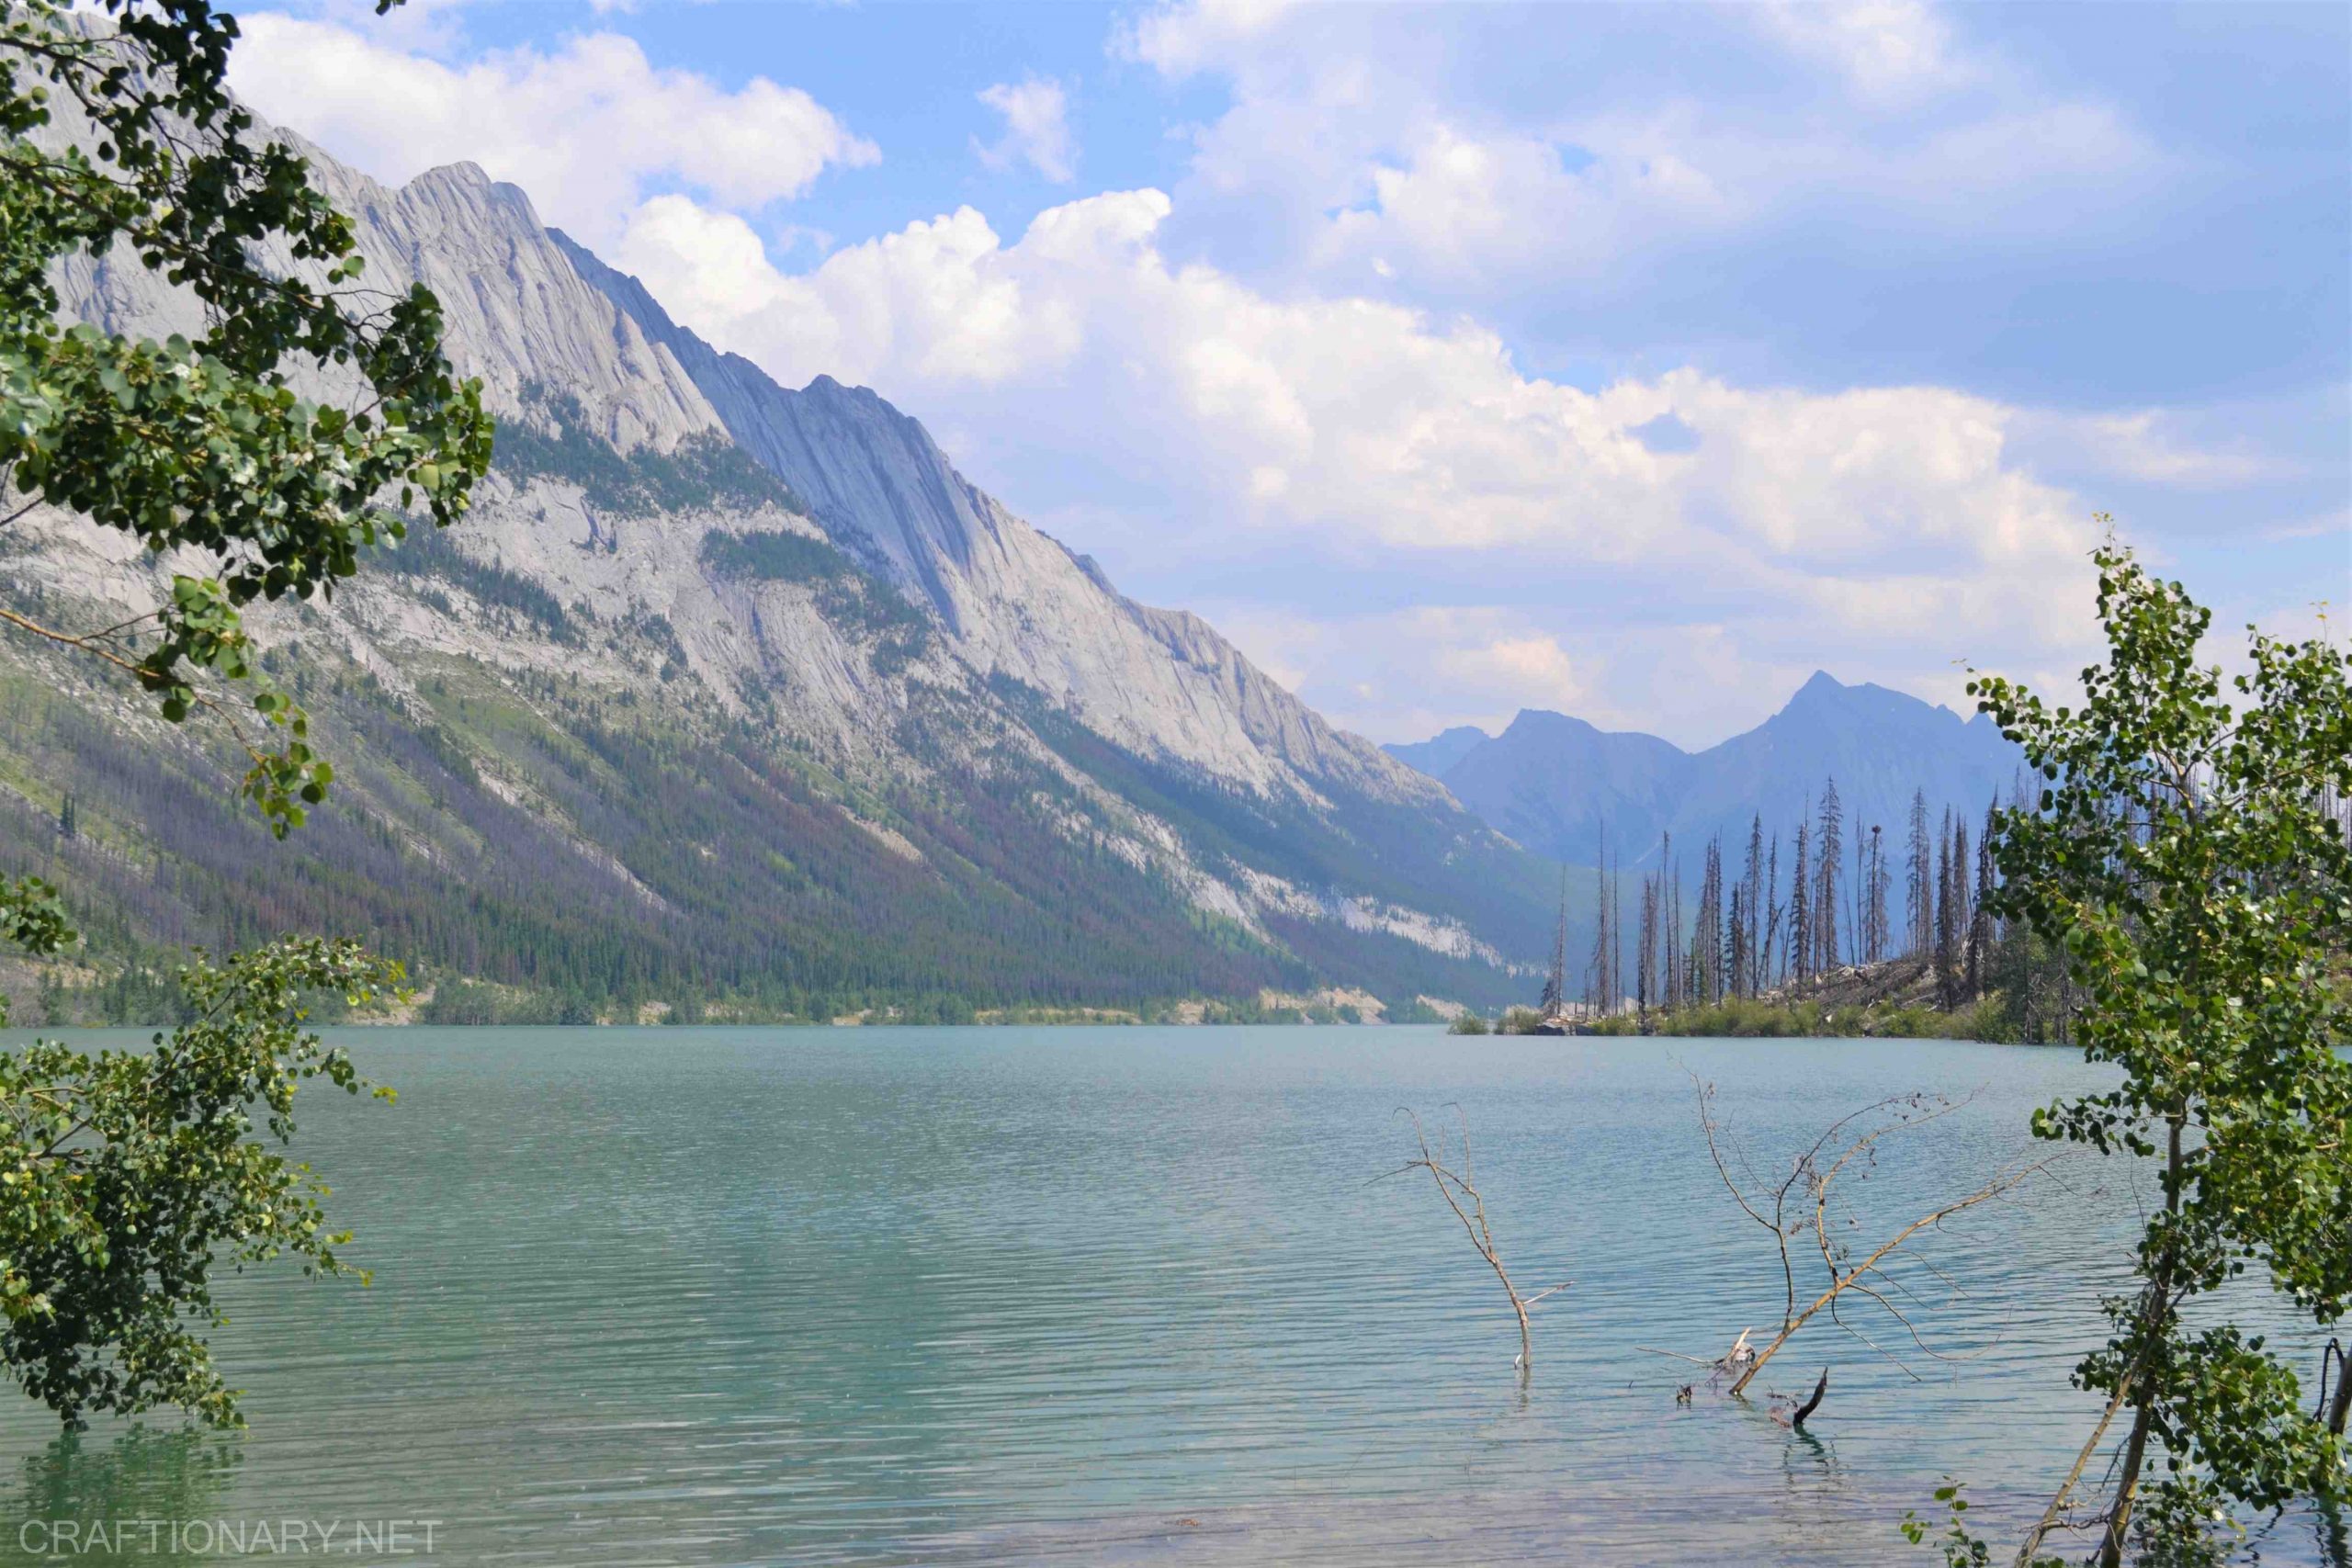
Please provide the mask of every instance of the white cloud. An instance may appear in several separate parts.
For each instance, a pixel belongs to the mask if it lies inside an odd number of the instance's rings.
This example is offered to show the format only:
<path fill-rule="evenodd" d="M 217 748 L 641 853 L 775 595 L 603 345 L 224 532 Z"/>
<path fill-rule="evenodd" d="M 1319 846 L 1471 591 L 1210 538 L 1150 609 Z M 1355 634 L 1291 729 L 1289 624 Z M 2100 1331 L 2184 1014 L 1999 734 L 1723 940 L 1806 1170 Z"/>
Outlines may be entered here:
<path fill-rule="evenodd" d="M 786 276 L 767 264 L 749 226 L 675 197 L 649 203 L 617 258 L 697 327 L 795 385 L 820 372 L 876 385 L 933 420 L 1004 435 L 1003 406 L 1081 450 L 1117 453 L 1139 484 L 1163 480 L 1196 515 L 1185 549 L 1278 547 L 1358 559 L 1507 560 L 1556 581 L 1596 572 L 1675 607 L 1718 598 L 1766 608 L 1724 624 L 1728 649 L 1763 648 L 1768 631 L 1805 646 L 1757 665 L 1774 681 L 1819 662 L 1821 645 L 1869 649 L 1956 696 L 1958 655 L 2015 649 L 2036 669 L 2074 659 L 2087 622 L 2088 507 L 2014 460 L 2010 433 L 2032 416 L 1997 400 L 1932 386 L 1817 392 L 1738 386 L 1689 368 L 1582 389 L 1523 373 L 1492 331 L 1378 300 L 1340 296 L 1271 297 L 1205 264 L 1174 265 L 1157 247 L 1170 198 L 1148 190 L 1100 195 L 1047 210 L 1009 245 L 970 208 L 837 253 L 809 272 Z M 1611 701 L 1597 675 L 1623 658 L 1605 646 L 1578 647 L 1535 620 L 1413 660 L 1420 686 Z M 1375 709 L 1339 691 L 1294 659 L 1315 696 L 1343 709 Z M 1563 620 L 1623 624 L 1625 599 Z M 1645 438 L 1664 421 L 1684 433 L 1669 452 Z"/>
<path fill-rule="evenodd" d="M 773 373 L 797 385 L 822 371 L 844 379 L 989 384 L 1052 361 L 1067 344 L 1070 321 L 1053 302 L 1027 299 L 1023 276 L 991 262 L 1005 253 L 982 214 L 968 207 L 874 240 L 837 250 L 810 274 L 783 275 L 768 260 L 753 230 L 739 216 L 710 210 L 680 195 L 648 200 L 631 220 L 611 255 L 617 265 L 642 277 L 676 317 L 727 347 L 760 359 Z M 1051 254 L 1055 240 L 1049 224 L 1038 254 Z"/>
<path fill-rule="evenodd" d="M 341 26 L 264 13 L 243 18 L 244 36 L 233 56 L 232 85 L 265 117 L 300 130 L 379 178 L 398 184 L 438 164 L 468 160 L 527 189 L 542 216 L 594 244 L 611 240 L 654 181 L 677 181 L 728 207 L 750 208 L 800 196 L 828 166 L 870 164 L 879 153 L 807 93 L 758 76 L 731 92 L 691 72 L 656 68 L 633 40 L 609 32 L 575 36 L 549 53 L 529 49 L 492 51 L 460 66 L 409 53 Z"/>
<path fill-rule="evenodd" d="M 2120 413 L 2036 413 L 2020 422 L 2019 435 L 2038 451 L 2079 471 L 2134 482 L 2192 489 L 2223 488 L 2301 477 L 2301 467 L 2259 450 L 2241 437 L 2216 444 L 2201 443 L 2182 417 L 2168 410 L 2143 410 Z"/>
<path fill-rule="evenodd" d="M 1868 211 L 1873 226 L 1981 238 L 1998 232 L 2064 235 L 2089 211 L 2114 207 L 2177 170 L 2109 106 L 2073 102 L 1991 109 L 1956 122 L 1873 140 L 1822 132 L 1763 134 L 1692 103 L 1670 103 L 1629 113 L 1598 112 L 1540 130 L 1472 132 L 1441 117 L 1410 120 L 1389 147 L 1361 150 L 1363 196 L 1336 207 L 1301 249 L 1307 265 L 1344 277 L 1375 256 L 1424 281 L 1448 285 L 1535 284 L 1548 290 L 1595 280 L 1640 280 L 1657 256 L 1822 220 L 1825 206 Z M 1209 181 L 1232 179 L 1222 125 L 1204 141 Z M 1252 105 L 1243 124 L 1262 125 L 1273 111 Z"/>
<path fill-rule="evenodd" d="M 796 385 L 820 372 L 872 384 L 919 414 L 1012 505 L 1086 513 L 1077 547 L 1198 568 L 1222 559 L 1256 592 L 1199 605 L 1336 719 L 1390 739 L 1544 705 L 1631 728 L 1679 715 L 1674 739 L 1704 741 L 1756 718 L 1818 664 L 1957 701 L 1965 654 L 2060 685 L 2086 646 L 2088 507 L 2051 476 L 2222 485 L 2253 477 L 2256 459 L 2155 412 L 2048 413 L 1939 386 L 1799 390 L 1652 367 L 1589 389 L 1528 373 L 1485 320 L 1396 302 L 1434 277 L 1486 306 L 1513 279 L 1564 299 L 1590 279 L 1637 277 L 1677 246 L 1747 241 L 1847 202 L 1874 225 L 1955 235 L 1998 224 L 2062 227 L 2165 170 L 2127 119 L 2098 103 L 2039 98 L 1958 49 L 1939 12 L 1893 2 L 1766 16 L 1762 23 L 1875 111 L 1864 135 L 1832 112 L 1756 116 L 1736 95 L 1663 94 L 1518 124 L 1451 105 L 1435 54 L 1386 11 L 1204 0 L 1152 8 L 1120 28 L 1114 49 L 1173 80 L 1213 70 L 1231 77 L 1232 107 L 1194 136 L 1193 171 L 1176 191 L 1110 191 L 1045 210 L 1012 240 L 969 206 L 779 268 L 799 243 L 766 209 L 878 153 L 806 93 L 759 78 L 736 90 L 652 64 L 631 40 L 605 32 L 448 64 L 329 20 L 251 17 L 236 84 L 257 107 L 390 180 L 463 157 L 525 186 L 547 215 L 644 279 L 678 318 Z M 1033 79 L 979 94 L 1006 128 L 980 154 L 1063 182 L 1075 176 L 1064 85 Z M 1290 605 L 1286 578 L 1329 568 L 1385 578 L 1396 612 Z M 1263 274 L 1203 262 L 1235 232 L 1198 220 L 1247 212 Z M 1084 505 L 1047 494 L 1059 472 L 1089 475 Z"/>
<path fill-rule="evenodd" d="M 1074 179 L 1076 152 L 1067 120 L 1067 93 L 1060 82 L 1032 76 L 1019 84 L 995 84 L 978 95 L 980 102 L 1001 113 L 1005 121 L 1005 135 L 993 144 L 974 143 L 983 162 L 994 168 L 1007 168 L 1024 161 L 1047 181 L 1064 185 Z"/>
<path fill-rule="evenodd" d="M 1978 81 L 1981 67 L 1956 51 L 1951 30 L 1939 8 L 1922 0 L 1778 0 L 1754 11 L 1764 27 L 1792 51 L 1831 65 L 1863 102 L 1882 106 L 1905 105 Z"/>
<path fill-rule="evenodd" d="M 1498 606 L 1423 606 L 1383 614 L 1310 617 L 1241 603 L 1209 605 L 1210 619 L 1253 661 L 1341 726 L 1385 739 L 1416 739 L 1458 722 L 1498 730 L 1522 706 L 1577 712 L 1602 699 L 1555 636 L 1532 624 L 1525 611 Z"/>
<path fill-rule="evenodd" d="M 1265 34 L 1282 17 L 1295 9 L 1294 0 L 1170 0 L 1117 27 L 1112 34 L 1113 54 L 1150 64 L 1164 75 L 1180 80 L 1228 59 L 1234 49 Z"/>
<path fill-rule="evenodd" d="M 1371 200 L 1334 213 L 1313 254 L 1325 263 L 1363 254 L 1382 263 L 1389 251 L 1409 257 L 1416 275 L 1460 281 L 1498 273 L 1591 274 L 1623 265 L 1645 242 L 1666 231 L 1683 234 L 1719 230 L 1753 211 L 1753 186 L 1741 185 L 1736 192 L 1668 148 L 1665 138 L 1611 143 L 1600 157 L 1578 144 L 1589 163 L 1571 171 L 1563 143 L 1542 135 L 1508 132 L 1479 139 L 1441 120 L 1415 130 L 1395 161 L 1375 161 L 1369 168 Z"/>
<path fill-rule="evenodd" d="M 1754 8 L 1755 27 L 1776 46 L 1747 65 L 1773 85 L 1711 79 L 1708 65 L 1639 77 L 1639 90 L 1584 81 L 1540 108 L 1500 108 L 1494 95 L 1463 92 L 1464 44 L 1509 50 L 1515 25 L 1475 7 L 1433 38 L 1387 6 L 1317 7 L 1294 26 L 1248 6 L 1199 4 L 1162 7 L 1114 34 L 1114 48 L 1174 77 L 1212 71 L 1224 78 L 1231 100 L 1212 123 L 1193 130 L 1191 170 L 1175 192 L 1194 228 L 1250 225 L 1254 276 L 1352 287 L 1377 260 L 1406 283 L 1487 301 L 1505 287 L 1537 293 L 1551 311 L 1639 293 L 1661 259 L 1739 243 L 1831 243 L 1843 232 L 1871 253 L 1898 234 L 1937 235 L 1979 245 L 2075 243 L 2090 218 L 2126 208 L 2185 173 L 2113 104 L 2042 88 L 2025 69 L 1960 46 L 1940 10 L 1908 0 L 1824 2 Z M 1784 64 L 1787 51 L 1821 62 L 1831 85 L 1826 94 Z"/>
<path fill-rule="evenodd" d="M 1840 660 L 1798 639 L 1781 640 L 1766 621 L 1694 621 L 1670 626 L 1546 625 L 1542 610 L 1495 604 L 1434 605 L 1334 616 L 1307 616 L 1237 603 L 1206 606 L 1210 618 L 1248 655 L 1337 724 L 1383 741 L 1419 740 L 1459 723 L 1498 733 L 1524 707 L 1568 713 L 1607 729 L 1645 731 L 1690 748 L 1706 746 L 1754 725 L 1780 706 L 1815 668 Z M 1847 676 L 1909 686 L 1936 700 L 1955 700 L 1962 682 L 1951 667 L 1925 670 L 1853 658 Z"/>

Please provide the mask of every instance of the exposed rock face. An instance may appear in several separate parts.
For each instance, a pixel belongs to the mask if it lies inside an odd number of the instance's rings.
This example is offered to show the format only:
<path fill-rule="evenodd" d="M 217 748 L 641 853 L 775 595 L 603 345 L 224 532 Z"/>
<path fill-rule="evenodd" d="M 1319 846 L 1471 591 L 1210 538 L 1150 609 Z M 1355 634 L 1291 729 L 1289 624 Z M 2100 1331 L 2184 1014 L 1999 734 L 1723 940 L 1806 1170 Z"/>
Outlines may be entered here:
<path fill-rule="evenodd" d="M 484 897 L 570 900 L 578 915 L 680 945 L 682 967 L 708 947 L 740 948 L 727 983 L 741 987 L 854 931 L 916 976 L 923 944 L 962 941 L 975 919 L 1020 959 L 1046 948 L 1118 977 L 1052 1000 L 1317 980 L 1477 995 L 1547 939 L 1546 875 L 1433 783 L 1313 714 L 1194 615 L 1134 604 L 1098 570 L 964 480 L 917 421 L 827 377 L 795 393 L 677 326 L 642 288 L 540 225 L 524 194 L 461 164 L 390 190 L 309 149 L 319 179 L 356 219 L 370 288 L 430 287 L 443 301 L 450 355 L 505 422 L 497 466 L 463 525 L 365 572 L 328 606 L 259 608 L 255 630 L 311 676 L 320 726 L 376 761 L 344 773 L 336 807 L 376 825 L 334 852 L 377 863 L 377 886 L 430 887 L 440 928 L 479 917 Z M 171 565 L 78 518 L 35 513 L 0 540 L 0 592 L 86 611 L 152 604 Z M 67 309 L 110 329 L 153 336 L 201 326 L 185 297 L 114 257 L 60 269 Z M 62 790 L 111 787 L 61 738 L 52 778 L 0 794 L 0 840 L 34 832 Z M 225 829 L 144 849 L 156 878 L 190 855 L 226 887 L 265 886 L 220 848 Z M 122 897 L 151 909 L 150 933 L 182 941 L 215 915 L 123 874 Z M 131 705 L 83 687 L 109 736 L 176 746 Z M 0 673 L 74 682 L 51 656 L 0 643 Z M 465 973 L 486 934 L 445 931 L 435 955 Z M 1012 959 L 972 959 L 983 979 Z"/>
<path fill-rule="evenodd" d="M 482 378 L 487 403 L 502 416 L 526 412 L 527 389 L 544 389 L 575 400 L 590 431 L 625 451 L 647 445 L 666 452 L 688 434 L 721 429 L 719 419 L 673 358 L 653 345 L 573 270 L 518 186 L 493 182 L 471 163 L 434 169 L 396 190 L 337 162 L 293 132 L 257 125 L 255 133 L 283 141 L 309 158 L 314 181 L 354 221 L 368 270 L 350 288 L 397 294 L 420 282 L 435 292 L 444 311 L 449 356 L 462 374 Z M 57 276 L 66 313 L 125 334 L 157 338 L 201 331 L 202 317 L 191 298 L 138 263 L 128 247 L 66 259 Z M 66 98 L 36 140 L 51 147 L 90 141 L 90 127 Z M 268 260 L 288 275 L 301 269 L 281 247 Z M 305 389 L 316 396 L 332 392 L 334 378 L 322 372 Z"/>
<path fill-rule="evenodd" d="M 517 186 L 492 182 L 471 163 L 431 170 L 395 192 L 311 151 L 310 155 L 340 208 L 357 218 L 368 286 L 403 289 L 414 282 L 425 284 L 442 303 L 453 361 L 463 374 L 483 379 L 486 402 L 503 416 L 525 411 L 526 389 L 543 388 L 576 400 L 589 431 L 624 451 L 648 445 L 666 453 L 686 435 L 720 429 L 719 418 L 672 355 L 650 342 L 581 278 L 538 221 L 526 196 Z"/>
<path fill-rule="evenodd" d="M 899 583 L 934 607 L 966 660 L 984 675 L 1005 674 L 1046 694 L 1103 736 L 1139 752 L 1189 764 L 1255 789 L 1333 785 L 1388 799 L 1444 805 L 1443 794 L 1362 739 L 1338 731 L 1268 677 L 1194 615 L 1143 607 L 1116 593 L 1100 570 L 1016 516 L 958 474 L 922 425 L 871 391 L 820 376 L 797 393 L 779 386 L 746 359 L 720 353 L 673 321 L 637 279 L 618 273 L 559 232 L 555 238 L 580 274 L 594 282 L 651 339 L 672 350 L 739 442 L 808 499 L 829 529 L 873 551 Z"/>

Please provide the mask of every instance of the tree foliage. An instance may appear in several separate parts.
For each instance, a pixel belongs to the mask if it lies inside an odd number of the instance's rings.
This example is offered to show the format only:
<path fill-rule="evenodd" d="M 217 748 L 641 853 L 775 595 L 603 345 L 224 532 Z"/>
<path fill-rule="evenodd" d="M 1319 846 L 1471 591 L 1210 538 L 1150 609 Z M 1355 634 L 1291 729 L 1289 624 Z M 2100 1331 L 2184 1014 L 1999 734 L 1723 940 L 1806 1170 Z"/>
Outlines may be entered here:
<path fill-rule="evenodd" d="M 2115 1089 L 2054 1103 L 2036 1116 L 2039 1135 L 2161 1159 L 2163 1208 L 2150 1216 L 2136 1252 L 2139 1290 L 2108 1302 L 2114 1337 L 2078 1366 L 2076 1379 L 2132 1416 L 2104 1524 L 2103 1563 L 2119 1562 L 2135 1519 L 2151 1551 L 2178 1559 L 2226 1506 L 2270 1508 L 2298 1495 L 2344 1496 L 2347 1480 L 2338 1439 L 2301 1408 L 2297 1376 L 2261 1339 L 2230 1325 L 2191 1326 L 2186 1306 L 2252 1269 L 2318 1324 L 2335 1322 L 2352 1300 L 2352 1070 L 2335 1050 L 2352 1037 L 2352 1013 L 2329 968 L 2352 942 L 2352 851 L 2329 803 L 2352 785 L 2352 657 L 2325 640 L 2283 641 L 2249 630 L 2248 671 L 2229 681 L 2198 658 L 2211 614 L 2112 545 L 2096 555 L 2109 661 L 2085 671 L 2082 706 L 2056 706 L 2003 678 L 1977 678 L 1971 689 L 2041 776 L 2039 802 L 1998 817 L 1999 909 L 2064 953 L 2081 1002 L 2074 1031 L 2090 1058 L 2122 1069 Z"/>
<path fill-rule="evenodd" d="M 277 833 L 299 824 L 329 786 L 333 769 L 311 750 L 304 710 L 261 676 L 240 611 L 254 600 L 329 596 L 368 547 L 404 531 L 390 497 L 444 526 L 458 518 L 492 450 L 478 383 L 456 381 L 441 351 L 440 307 L 422 286 L 398 293 L 363 289 L 353 226 L 309 180 L 304 159 L 282 143 L 262 140 L 224 84 L 237 23 L 202 0 L 104 0 L 102 19 L 54 0 L 11 0 L 0 16 L 0 479 L 17 494 L 135 536 L 153 552 L 189 549 L 212 558 L 209 573 L 175 575 L 166 601 L 129 625 L 76 633 L 0 611 L 18 630 L 92 653 L 135 680 L 175 723 L 202 706 L 236 724 L 231 708 L 198 686 L 204 675 L 248 684 L 261 732 L 243 740 L 251 761 L 244 790 Z M 123 253 L 184 292 L 203 313 L 202 331 L 159 343 L 61 321 L 54 269 L 68 257 Z M 302 396 L 297 385 L 341 387 L 348 403 Z"/>
<path fill-rule="evenodd" d="M 327 1189 L 277 1150 L 292 1139 L 298 1087 L 318 1077 L 355 1094 L 365 1087 L 346 1056 L 303 1028 L 305 993 L 327 989 L 356 1004 L 399 982 L 399 971 L 352 944 L 308 938 L 184 969 L 179 981 L 197 1010 L 196 1021 L 154 1039 L 152 1050 L 79 1053 L 51 1040 L 0 1056 L 0 1359 L 26 1390 L 75 1425 L 90 1411 L 136 1412 L 174 1404 L 220 1426 L 238 1422 L 235 1396 L 214 1366 L 201 1330 L 220 1321 L 209 1283 L 214 1265 L 297 1257 L 308 1274 L 353 1273 L 334 1251 L 349 1235 L 328 1233 L 320 1201 Z"/>
<path fill-rule="evenodd" d="M 427 290 L 366 291 L 352 224 L 311 185 L 300 154 L 264 139 L 224 85 L 236 22 L 201 0 L 103 0 L 103 15 L 52 0 L 6 0 L 0 23 L 0 481 L 15 503 L 0 527 L 43 502 L 136 536 L 151 550 L 209 558 L 209 572 L 175 574 L 163 604 L 116 626 L 76 632 L 0 609 L 17 630 L 86 653 L 132 679 L 173 723 L 201 707 L 229 721 L 251 762 L 243 789 L 275 836 L 300 824 L 334 779 L 299 703 L 266 681 L 241 615 L 254 601 L 325 597 L 418 506 L 437 528 L 458 520 L 491 455 L 479 384 L 457 381 L 441 352 L 440 309 Z M 354 1093 L 362 1087 L 349 1061 L 301 1028 L 306 991 L 368 998 L 400 975 L 352 944 L 309 938 L 180 971 L 191 1020 L 146 1051 L 82 1054 L 48 1040 L 0 1056 L 0 1363 L 65 1419 L 175 1404 L 224 1425 L 237 1413 L 200 1332 L 217 1319 L 211 1269 L 293 1254 L 309 1272 L 343 1273 L 308 1168 L 286 1160 L 296 1088 L 318 1076 Z M 187 299 L 203 326 L 160 343 L 62 321 L 57 269 L 77 256 L 99 263 L 124 253 Z M 55 887 L 30 876 L 0 886 L 0 936 L 39 956 L 75 941 Z M 259 737 L 199 681 L 245 682 Z M 321 401 L 297 389 L 324 387 L 347 396 Z"/>

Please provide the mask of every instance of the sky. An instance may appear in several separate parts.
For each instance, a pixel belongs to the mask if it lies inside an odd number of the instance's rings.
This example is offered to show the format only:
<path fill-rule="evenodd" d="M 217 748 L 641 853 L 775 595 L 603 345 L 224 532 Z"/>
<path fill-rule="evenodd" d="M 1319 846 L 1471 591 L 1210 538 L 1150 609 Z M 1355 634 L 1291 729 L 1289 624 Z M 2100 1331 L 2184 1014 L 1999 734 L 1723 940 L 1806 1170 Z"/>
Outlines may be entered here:
<path fill-rule="evenodd" d="M 416 1 L 387 19 L 355 0 L 245 9 L 231 80 L 261 112 L 388 182 L 462 159 L 525 187 L 543 219 L 643 280 L 680 321 L 797 388 L 821 373 L 871 387 L 925 423 L 969 479 L 1103 568 L 1134 598 L 1196 610 L 1329 717 L 1382 741 L 1544 707 L 1700 746 L 1758 723 L 1817 668 L 1963 707 L 1970 664 L 2060 689 L 2098 649 L 2088 552 L 2109 529 L 2237 626 L 2305 634 L 2352 603 L 2352 7 L 2325 4 L 1942 6 L 1910 0 L 1736 5 L 1330 6 L 1214 0 L 1103 6 Z"/>

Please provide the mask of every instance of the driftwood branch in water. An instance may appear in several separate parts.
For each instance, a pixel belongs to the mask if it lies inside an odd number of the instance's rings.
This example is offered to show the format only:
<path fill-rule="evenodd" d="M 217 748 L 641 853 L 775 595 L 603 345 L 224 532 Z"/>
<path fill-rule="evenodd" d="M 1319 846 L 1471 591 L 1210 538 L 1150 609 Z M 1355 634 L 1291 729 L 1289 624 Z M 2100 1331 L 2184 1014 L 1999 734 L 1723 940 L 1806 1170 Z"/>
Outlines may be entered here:
<path fill-rule="evenodd" d="M 1728 1392 L 1739 1396 L 1777 1352 L 1817 1314 L 1824 1314 L 1900 1367 L 1902 1362 L 1838 1317 L 1838 1303 L 1849 1292 L 1892 1315 L 1925 1354 L 1949 1360 L 1927 1345 L 1908 1317 L 1869 1282 L 1871 1276 L 1892 1284 L 1889 1268 L 1919 1233 L 2011 1191 L 2047 1164 L 2047 1160 L 2007 1168 L 1978 1189 L 1905 1224 L 1881 1244 L 1860 1255 L 1832 1235 L 1833 1217 L 1855 1223 L 1838 1209 L 1837 1183 L 1841 1176 L 1873 1166 L 1883 1142 L 1951 1115 L 1969 1102 L 1922 1094 L 1889 1097 L 1834 1121 L 1788 1164 L 1787 1174 L 1774 1183 L 1758 1178 L 1714 1111 L 1714 1089 L 1692 1073 L 1702 1134 L 1717 1174 L 1741 1212 L 1773 1236 L 1784 1287 L 1784 1315 L 1778 1333 L 1759 1348 L 1749 1348 L 1746 1330 L 1728 1354 L 1713 1364 L 1736 1379 Z M 1800 1292 L 1798 1252 L 1817 1252 L 1823 1272 L 1820 1287 L 1808 1299 Z"/>
<path fill-rule="evenodd" d="M 1402 1107 L 1397 1113 L 1410 1119 L 1420 1155 L 1390 1175 L 1419 1169 L 1428 1171 L 1449 1207 L 1508 1295 L 1518 1324 L 1522 1347 L 1515 1365 L 1524 1379 L 1532 1368 L 1531 1307 L 1545 1298 L 1568 1288 L 1573 1281 L 1564 1281 L 1530 1295 L 1523 1294 L 1511 1279 L 1499 1255 L 1482 1195 L 1474 1181 L 1466 1115 L 1455 1105 L 1461 1122 L 1461 1167 L 1458 1171 L 1443 1162 L 1442 1147 L 1434 1152 L 1417 1111 Z"/>

